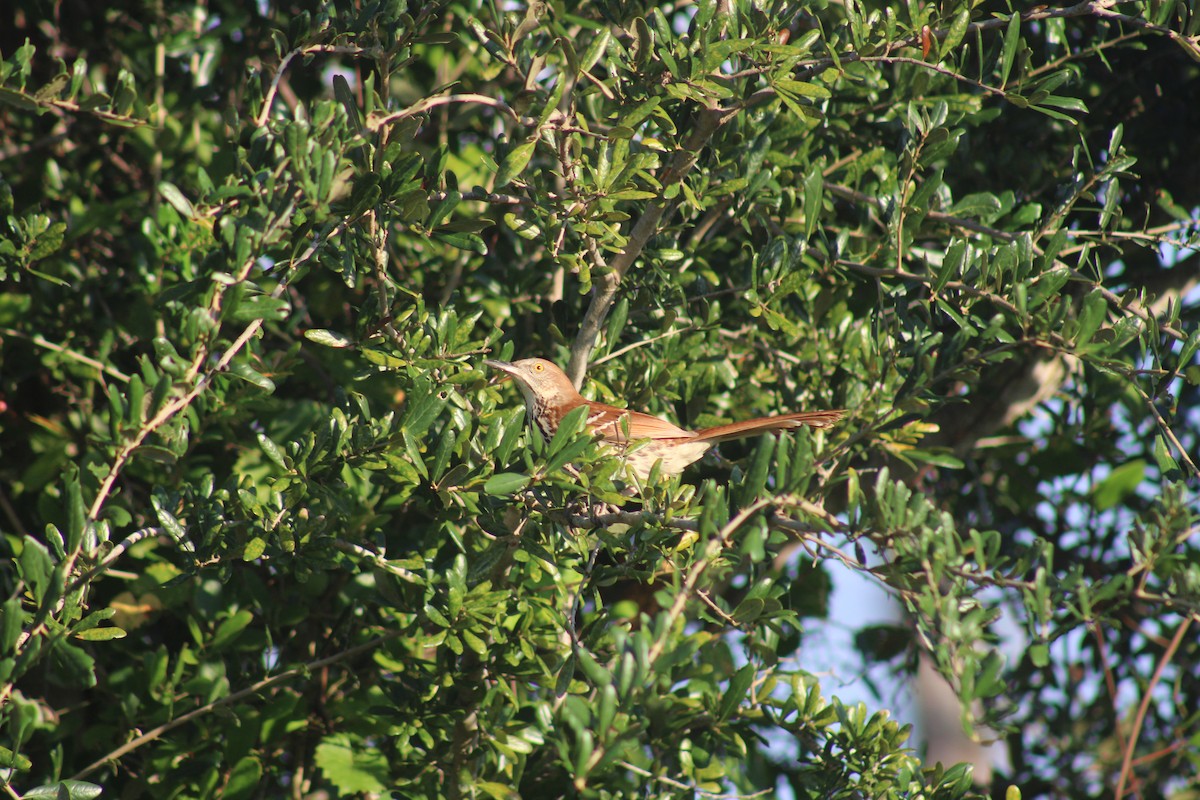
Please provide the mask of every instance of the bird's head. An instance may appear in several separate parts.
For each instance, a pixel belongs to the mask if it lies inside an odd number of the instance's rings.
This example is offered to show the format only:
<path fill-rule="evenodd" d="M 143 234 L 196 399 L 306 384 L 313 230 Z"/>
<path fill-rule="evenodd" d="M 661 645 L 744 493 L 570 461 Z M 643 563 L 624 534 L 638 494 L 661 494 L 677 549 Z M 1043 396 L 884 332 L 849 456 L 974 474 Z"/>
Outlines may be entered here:
<path fill-rule="evenodd" d="M 560 402 L 576 394 L 574 386 L 564 372 L 553 362 L 540 358 L 528 358 L 510 362 L 491 360 L 484 360 L 486 365 L 503 373 L 514 380 L 520 388 L 527 402 L 531 402 L 535 399 Z"/>

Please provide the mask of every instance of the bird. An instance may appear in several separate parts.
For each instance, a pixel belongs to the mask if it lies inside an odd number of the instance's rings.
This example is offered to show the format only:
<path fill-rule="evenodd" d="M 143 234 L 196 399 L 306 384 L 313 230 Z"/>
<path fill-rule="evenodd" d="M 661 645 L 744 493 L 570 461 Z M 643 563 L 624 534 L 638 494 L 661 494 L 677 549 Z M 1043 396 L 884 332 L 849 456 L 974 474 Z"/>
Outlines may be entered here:
<path fill-rule="evenodd" d="M 484 364 L 512 378 L 524 396 L 527 418 L 546 441 L 550 440 L 567 414 L 582 405 L 588 407 L 584 426 L 603 441 L 618 448 L 626 464 L 643 484 L 648 480 L 655 465 L 659 464 L 659 476 L 676 476 L 719 442 L 773 431 L 788 430 L 806 426 L 823 429 L 831 426 L 844 416 L 845 410 L 811 411 L 751 419 L 693 431 L 681 428 L 666 420 L 644 413 L 589 400 L 580 395 L 569 378 L 555 363 L 543 358 L 527 358 L 514 361 L 485 360 Z M 647 439 L 645 446 L 626 452 L 625 447 Z"/>

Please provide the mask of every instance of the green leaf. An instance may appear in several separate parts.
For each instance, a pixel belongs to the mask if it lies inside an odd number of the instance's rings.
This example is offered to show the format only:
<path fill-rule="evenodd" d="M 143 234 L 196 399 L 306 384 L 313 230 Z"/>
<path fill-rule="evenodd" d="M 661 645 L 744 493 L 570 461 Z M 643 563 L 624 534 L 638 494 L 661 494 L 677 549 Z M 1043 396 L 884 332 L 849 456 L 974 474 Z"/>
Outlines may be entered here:
<path fill-rule="evenodd" d="M 1136 459 L 1113 469 L 1111 473 L 1092 489 L 1092 501 L 1095 508 L 1102 511 L 1113 507 L 1135 492 L 1146 476 L 1147 462 L 1141 459 Z"/>
<path fill-rule="evenodd" d="M 580 71 L 585 72 L 590 71 L 606 50 L 612 34 L 609 28 L 605 26 L 596 31 L 585 52 L 580 62 Z"/>
<path fill-rule="evenodd" d="M 786 316 L 766 306 L 761 306 L 759 310 L 770 328 L 773 330 L 781 331 L 788 339 L 796 339 L 800 337 L 801 333 L 800 328 Z"/>
<path fill-rule="evenodd" d="M 561 696 L 565 696 L 570 689 L 570 685 L 575 676 L 576 666 L 576 659 L 574 655 L 568 655 L 565 659 L 555 678 L 554 690 L 556 695 Z"/>
<path fill-rule="evenodd" d="M 263 767 L 258 758 L 251 756 L 244 756 L 237 763 L 230 772 L 221 795 L 224 800 L 238 800 L 252 796 L 258 790 L 262 780 L 263 772 Z"/>
<path fill-rule="evenodd" d="M 994 649 L 988 651 L 983 657 L 975 683 L 976 697 L 994 697 L 1004 690 L 1006 684 L 1001 678 L 1001 673 L 1005 664 L 1005 657 L 998 651 Z"/>
<path fill-rule="evenodd" d="M 29 770 L 32 766 L 32 762 L 26 757 L 14 752 L 6 747 L 0 746 L 0 768 L 11 769 L 15 769 L 21 771 Z M 25 798 L 31 795 L 24 794 Z"/>
<path fill-rule="evenodd" d="M 584 646 L 573 649 L 577 667 L 591 684 L 597 686 L 606 686 L 612 683 L 612 675 L 607 666 L 601 664 Z"/>
<path fill-rule="evenodd" d="M 993 193 L 976 193 L 968 195 L 957 202 L 950 208 L 950 213 L 955 216 L 989 219 L 1000 213 L 1002 207 L 1000 201 Z"/>
<path fill-rule="evenodd" d="M 577 434 L 584 429 L 584 422 L 589 410 L 586 405 L 580 405 L 566 414 L 560 421 L 559 425 L 547 447 L 547 455 L 554 455 L 574 439 Z"/>
<path fill-rule="evenodd" d="M 472 783 L 472 788 L 480 790 L 486 793 L 491 797 L 497 800 L 520 800 L 521 794 L 509 785 L 491 781 L 478 781 Z"/>
<path fill-rule="evenodd" d="M 169 535 L 178 542 L 186 541 L 186 532 L 184 527 L 172 513 L 165 507 L 161 498 L 156 494 L 150 499 L 160 523 Z"/>
<path fill-rule="evenodd" d="M 904 451 L 904 454 L 913 460 L 949 469 L 961 469 L 965 466 L 960 459 L 945 451 L 930 450 L 919 448 Z"/>
<path fill-rule="evenodd" d="M 1078 98 L 1052 95 L 1044 98 L 1039 101 L 1038 105 L 1065 109 L 1071 111 L 1076 111 L 1084 114 L 1088 113 L 1088 109 L 1085 103 Z"/>
<path fill-rule="evenodd" d="M 532 157 L 537 143 L 536 139 L 519 144 L 509 152 L 500 166 L 496 175 L 494 185 L 495 189 L 499 189 L 507 185 L 527 167 Z"/>
<path fill-rule="evenodd" d="M 964 8 L 957 14 L 949 27 L 941 45 L 939 52 L 943 55 L 947 55 L 954 51 L 963 40 L 970 21 L 970 11 Z"/>
<path fill-rule="evenodd" d="M 258 432 L 256 436 L 259 446 L 271 461 L 284 470 L 290 470 L 291 466 L 288 458 L 274 441 L 264 433 Z"/>
<path fill-rule="evenodd" d="M 1021 21 L 1019 13 L 1013 12 L 1010 17 L 1006 30 L 1002 53 L 1000 61 L 1000 73 L 998 82 L 1001 87 L 1005 87 L 1012 68 L 1014 64 L 1017 48 L 1020 41 L 1020 31 Z"/>
<path fill-rule="evenodd" d="M 213 649 L 218 650 L 234 641 L 249 625 L 254 619 L 253 613 L 245 608 L 237 611 L 222 621 L 212 639 L 208 642 L 208 646 Z"/>
<path fill-rule="evenodd" d="M 19 638 L 24 625 L 24 615 L 20 599 L 16 597 L 9 597 L 0 608 L 0 656 L 15 653 L 15 646 Z"/>
<path fill-rule="evenodd" d="M 425 223 L 426 228 L 433 229 L 439 226 L 453 211 L 461 202 L 462 194 L 457 191 L 448 191 L 445 196 L 431 211 Z"/>
<path fill-rule="evenodd" d="M 196 217 L 196 213 L 192 204 L 176 185 L 168 181 L 161 181 L 158 185 L 159 194 L 182 216 L 186 219 L 192 219 Z"/>
<path fill-rule="evenodd" d="M 270 393 L 275 391 L 275 385 L 273 381 L 255 370 L 243 359 L 236 359 L 229 364 L 228 373 Z"/>
<path fill-rule="evenodd" d="M 831 97 L 830 91 L 825 87 L 818 84 L 787 79 L 781 79 L 774 82 L 777 87 L 792 95 L 820 99 L 827 99 Z"/>
<path fill-rule="evenodd" d="M 29 111 L 42 112 L 49 111 L 49 109 L 44 109 L 31 97 L 21 92 L 10 89 L 4 87 L 0 87 L 0 103 L 4 103 L 23 111 Z"/>
<path fill-rule="evenodd" d="M 804 192 L 805 238 L 811 238 L 817 229 L 819 221 L 822 215 L 822 201 L 824 185 L 823 162 L 819 162 L 810 172 L 805 182 Z"/>
<path fill-rule="evenodd" d="M 85 504 L 82 494 L 79 471 L 75 466 L 71 464 L 64 473 L 64 486 L 67 497 L 68 524 L 67 528 L 66 545 L 67 549 L 73 553 L 86 544 L 86 534 L 88 527 Z"/>
<path fill-rule="evenodd" d="M 488 651 L 488 646 L 480 637 L 470 630 L 464 629 L 460 631 L 460 636 L 466 645 L 479 656 L 485 656 Z"/>
<path fill-rule="evenodd" d="M 100 796 L 103 790 L 99 785 L 75 780 L 67 780 L 52 784 L 42 785 L 26 791 L 21 796 L 22 800 L 91 800 Z"/>
<path fill-rule="evenodd" d="M 1032 311 L 1040 307 L 1058 294 L 1070 279 L 1072 273 L 1066 266 L 1054 268 L 1040 274 L 1036 279 L 1029 297 L 1028 308 Z"/>
<path fill-rule="evenodd" d="M 345 795 L 361 793 L 385 793 L 392 782 L 386 757 L 377 749 L 343 735 L 327 736 L 316 749 L 315 763 L 327 780 L 335 786 L 340 794 Z"/>
<path fill-rule="evenodd" d="M 484 492 L 490 495 L 505 496 L 514 494 L 524 489 L 530 482 L 530 476 L 517 473 L 497 473 L 487 480 L 484 485 Z"/>
<path fill-rule="evenodd" d="M 119 627 L 111 626 L 100 627 L 92 628 L 75 633 L 74 637 L 80 640 L 87 641 L 106 641 L 124 638 L 127 636 L 127 632 Z"/>
<path fill-rule="evenodd" d="M 957 238 L 949 247 L 944 255 L 942 264 L 938 269 L 937 276 L 933 288 L 935 294 L 941 292 L 952 278 L 956 278 L 961 275 L 967 250 L 967 242 Z"/>
<path fill-rule="evenodd" d="M 84 650 L 63 640 L 56 641 L 51 652 L 51 660 L 64 685 L 76 685 L 91 687 L 96 685 L 95 660 Z"/>
<path fill-rule="evenodd" d="M 606 340 L 611 348 L 614 343 L 620 341 L 621 334 L 628 319 L 629 303 L 627 298 L 622 297 L 614 306 L 610 313 L 606 329 Z"/>
<path fill-rule="evenodd" d="M 737 489 L 739 497 L 744 501 L 751 501 L 761 493 L 766 488 L 777 440 L 776 436 L 764 436 L 759 438 L 748 470 L 741 484 Z"/>
<path fill-rule="evenodd" d="M 447 628 L 451 627 L 452 622 L 434 606 L 427 604 L 424 609 L 426 616 L 436 625 L 442 628 Z"/>
<path fill-rule="evenodd" d="M 753 623 L 761 617 L 766 605 L 762 599 L 757 597 L 749 597 L 743 599 L 736 607 L 731 615 L 735 621 L 742 625 Z"/>
<path fill-rule="evenodd" d="M 729 686 L 722 698 L 717 713 L 718 721 L 726 721 L 737 710 L 752 685 L 756 675 L 756 666 L 752 663 L 748 663 L 736 672 L 730 680 Z"/>
<path fill-rule="evenodd" d="M 507 212 L 502 218 L 504 223 L 519 236 L 524 239 L 530 240 L 534 240 L 538 238 L 542 235 L 542 229 L 535 223 L 527 219 L 512 212 Z"/>
<path fill-rule="evenodd" d="M 50 225 L 46 230 L 36 237 L 34 244 L 29 253 L 28 260 L 31 263 L 38 261 L 58 251 L 62 244 L 66 230 L 66 223 L 57 222 Z M 40 273 L 35 273 L 42 277 L 64 286 L 69 285 L 64 281 L 58 278 Z"/>
<path fill-rule="evenodd" d="M 245 323 L 257 320 L 266 320 L 281 321 L 287 318 L 291 305 L 284 299 L 263 295 L 245 296 L 222 316 L 233 323 Z"/>
<path fill-rule="evenodd" d="M 1164 436 L 1159 435 L 1155 437 L 1154 454 L 1156 465 L 1163 476 L 1178 475 L 1180 470 L 1178 463 L 1173 456 Z M 1178 479 L 1168 477 L 1168 480 Z"/>
<path fill-rule="evenodd" d="M 1108 308 L 1108 301 L 1100 290 L 1096 290 L 1085 296 L 1079 316 L 1079 325 L 1074 344 L 1076 348 L 1084 347 L 1093 337 L 1105 318 Z"/>
<path fill-rule="evenodd" d="M 347 118 L 359 133 L 366 133 L 363 124 L 357 99 L 345 76 L 336 71 L 333 75 L 333 85 L 335 98 L 343 105 Z"/>
<path fill-rule="evenodd" d="M 631 129 L 635 129 L 658 108 L 663 99 L 657 96 L 653 96 L 640 103 L 630 111 L 626 112 L 619 120 L 619 127 L 623 127 Z M 644 20 L 638 19 L 644 26 Z"/>
<path fill-rule="evenodd" d="M 1049 648 L 1047 644 L 1039 642 L 1029 646 L 1028 651 L 1029 656 L 1033 665 L 1039 669 L 1044 668 L 1049 664 Z"/>
<path fill-rule="evenodd" d="M 408 366 L 410 362 L 391 353 L 379 348 L 369 346 L 361 348 L 361 352 L 364 358 L 369 362 L 388 369 L 396 369 Z"/>
<path fill-rule="evenodd" d="M 255 536 L 248 541 L 243 549 L 242 556 L 242 560 L 248 562 L 257 560 L 262 556 L 266 549 L 267 544 L 266 539 L 260 536 Z"/>
<path fill-rule="evenodd" d="M 427 380 L 419 380 L 407 397 L 403 411 L 402 428 L 407 436 L 421 438 L 446 406 L 446 399 L 433 389 L 431 382 Z"/>
<path fill-rule="evenodd" d="M 439 229 L 431 234 L 433 238 L 458 249 L 483 255 L 488 254 L 488 249 L 482 238 L 475 234 L 454 232 L 443 229 Z"/>
<path fill-rule="evenodd" d="M 304 332 L 304 337 L 315 343 L 332 348 L 349 348 L 355 346 L 355 341 L 351 338 L 342 334 L 325 329 L 309 329 Z"/>
<path fill-rule="evenodd" d="M 35 538 L 27 537 L 22 542 L 22 550 L 20 556 L 16 559 L 18 576 L 32 587 L 34 601 L 40 605 L 51 588 L 54 572 L 54 563 L 46 546 Z"/>
<path fill-rule="evenodd" d="M 1200 347 L 1200 328 L 1192 330 L 1188 336 L 1179 354 L 1177 361 L 1181 368 L 1190 364 L 1194 355 Z"/>

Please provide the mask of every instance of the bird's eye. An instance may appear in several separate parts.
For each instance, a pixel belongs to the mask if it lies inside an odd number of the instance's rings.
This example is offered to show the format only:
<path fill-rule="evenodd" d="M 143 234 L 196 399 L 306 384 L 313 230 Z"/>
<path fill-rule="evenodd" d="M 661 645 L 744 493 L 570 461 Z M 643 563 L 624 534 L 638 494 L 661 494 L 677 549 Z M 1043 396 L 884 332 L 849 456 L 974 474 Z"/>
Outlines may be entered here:
<path fill-rule="evenodd" d="M 544 370 L 544 365 L 539 363 L 534 365 L 534 369 L 536 372 L 540 372 Z"/>

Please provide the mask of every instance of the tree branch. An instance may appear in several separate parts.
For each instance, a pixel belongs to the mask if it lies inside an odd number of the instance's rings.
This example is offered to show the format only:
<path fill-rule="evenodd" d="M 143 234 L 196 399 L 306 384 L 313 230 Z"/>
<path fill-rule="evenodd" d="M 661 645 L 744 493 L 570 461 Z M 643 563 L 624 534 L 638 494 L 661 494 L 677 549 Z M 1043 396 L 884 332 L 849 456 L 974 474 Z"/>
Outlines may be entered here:
<path fill-rule="evenodd" d="M 604 321 L 615 299 L 623 278 L 654 234 L 670 202 L 665 199 L 657 199 L 650 202 L 631 230 L 625 248 L 609 264 L 609 272 L 602 276 L 593 290 L 592 299 L 571 349 L 571 355 L 566 372 L 577 388 L 581 386 L 591 353 L 595 347 Z M 719 128 L 741 109 L 705 108 L 697 114 L 692 132 L 674 156 L 670 164 L 658 180 L 664 189 L 681 182 L 695 165 L 701 151 Z"/>
<path fill-rule="evenodd" d="M 118 760 L 129 753 L 194 719 L 294 678 L 304 676 L 322 668 L 374 649 L 386 642 L 401 636 L 402 632 L 392 631 L 360 645 L 354 646 L 334 655 L 312 661 L 259 681 L 244 689 L 211 702 L 183 714 L 144 733 L 116 748 L 72 776 L 70 780 L 81 780 L 107 763 Z"/>
<path fill-rule="evenodd" d="M 1194 615 L 1186 618 L 1181 623 L 1166 650 L 1159 660 L 1152 677 L 1145 689 L 1134 719 L 1132 730 L 1123 754 L 1121 770 L 1114 795 L 1119 800 L 1124 797 L 1125 789 L 1131 774 L 1133 756 L 1149 706 L 1153 698 L 1154 691 L 1168 663 L 1172 660 L 1193 620 Z"/>
<path fill-rule="evenodd" d="M 515 123 L 520 124 L 524 121 L 507 103 L 494 97 L 469 93 L 456 95 L 441 95 L 424 99 L 403 110 L 376 117 L 369 118 L 366 123 L 367 128 L 373 131 L 403 119 L 423 113 L 432 108 L 453 103 L 472 103 L 491 107 L 503 113 Z"/>
<path fill-rule="evenodd" d="M 35 345 L 61 354 L 65 357 L 86 365 L 125 383 L 130 380 L 130 376 L 112 366 L 48 340 L 40 334 L 30 334 L 11 328 L 0 329 L 0 334 L 26 339 Z"/>

